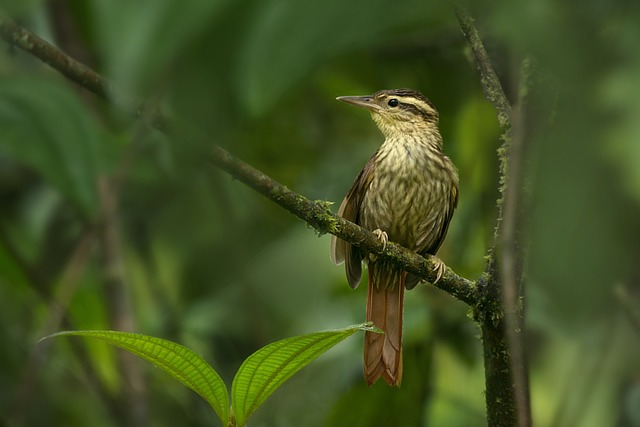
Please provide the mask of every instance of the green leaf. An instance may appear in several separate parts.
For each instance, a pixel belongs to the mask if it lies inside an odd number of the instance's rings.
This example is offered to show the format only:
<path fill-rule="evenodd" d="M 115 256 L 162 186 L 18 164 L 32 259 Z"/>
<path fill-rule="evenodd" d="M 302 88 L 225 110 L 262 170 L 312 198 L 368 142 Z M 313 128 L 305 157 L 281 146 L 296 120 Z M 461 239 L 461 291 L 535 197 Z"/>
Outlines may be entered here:
<path fill-rule="evenodd" d="M 238 49 L 236 92 L 239 99 L 250 112 L 257 115 L 264 114 L 282 95 L 307 74 L 323 69 L 335 57 L 365 46 L 379 47 L 395 35 L 426 29 L 426 33 L 439 34 L 447 23 L 441 16 L 451 15 L 443 2 L 426 2 L 419 0 L 403 1 L 403 7 L 389 7 L 386 0 L 358 0 L 346 2 L 341 0 L 327 0 L 320 2 L 307 2 L 295 0 L 282 0 L 266 2 L 259 2 Z"/>
<path fill-rule="evenodd" d="M 0 155 L 8 154 L 17 161 L 29 165 L 70 200 L 88 216 L 95 215 L 98 206 L 96 188 L 100 167 L 102 151 L 106 137 L 95 120 L 78 98 L 67 86 L 47 80 L 28 78 L 14 78 L 0 80 L 0 127 L 3 132 L 0 142 Z"/>
<path fill-rule="evenodd" d="M 166 68 L 179 60 L 191 42 L 199 36 L 210 25 L 214 25 L 218 14 L 230 0 L 198 1 L 162 0 L 116 1 L 104 0 L 91 2 L 91 14 L 96 17 L 91 30 L 98 44 L 97 48 L 103 55 L 104 64 L 108 69 L 107 73 L 121 86 L 131 90 L 142 85 L 140 92 L 148 92 L 150 83 L 166 82 Z M 119 31 L 112 31 L 116 26 Z"/>
<path fill-rule="evenodd" d="M 238 371 L 233 381 L 231 394 L 233 412 L 238 426 L 244 426 L 248 418 L 277 388 L 294 374 L 329 349 L 358 331 L 383 332 L 369 323 L 364 323 L 342 329 L 319 332 L 289 338 L 272 343 L 260 349 L 247 358 Z"/>
<path fill-rule="evenodd" d="M 97 339 L 128 351 L 146 360 L 151 362 L 194 391 L 207 401 L 221 420 L 223 425 L 227 425 L 229 418 L 229 401 L 228 392 L 223 381 L 213 368 L 201 357 L 186 347 L 170 341 L 140 334 L 114 331 L 65 331 L 50 335 L 44 339 L 60 336 L 83 336 Z"/>

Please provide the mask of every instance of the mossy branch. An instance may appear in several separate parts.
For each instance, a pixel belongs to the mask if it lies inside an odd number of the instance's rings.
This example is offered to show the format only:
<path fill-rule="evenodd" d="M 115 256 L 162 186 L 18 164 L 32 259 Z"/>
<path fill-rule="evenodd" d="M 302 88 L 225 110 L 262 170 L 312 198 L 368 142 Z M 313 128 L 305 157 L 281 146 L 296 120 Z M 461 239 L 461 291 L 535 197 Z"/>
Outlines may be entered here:
<path fill-rule="evenodd" d="M 432 283 L 436 280 L 433 257 L 426 258 L 390 241 L 383 251 L 383 245 L 373 233 L 332 213 L 329 208 L 330 202 L 313 201 L 295 192 L 216 145 L 211 148 L 211 160 L 218 167 L 306 222 L 320 233 L 331 233 L 368 252 L 376 254 L 392 262 Z M 70 57 L 51 44 L 17 24 L 0 10 L 0 34 L 5 41 L 33 55 L 49 65 L 74 82 L 108 102 L 120 105 L 122 100 L 133 100 L 138 107 L 134 110 L 137 117 L 142 116 L 145 103 L 123 93 L 113 84 L 90 68 Z M 437 284 L 438 287 L 458 299 L 472 306 L 476 304 L 475 283 L 456 274 L 448 268 Z M 171 121 L 157 113 L 152 113 L 149 121 L 155 127 L 173 137 Z"/>
<path fill-rule="evenodd" d="M 501 302 L 501 274 L 494 248 L 490 253 L 484 275 L 475 283 L 457 275 L 448 268 L 438 283 L 438 287 L 471 306 L 482 330 L 486 377 L 486 393 L 488 424 L 494 426 L 512 426 L 518 424 L 518 411 L 515 399 L 509 343 L 505 332 L 507 328 Z M 327 202 L 313 201 L 291 190 L 217 146 L 211 148 L 211 160 L 218 167 L 308 223 L 320 233 L 331 233 L 368 252 L 376 254 L 431 282 L 435 280 L 434 263 L 431 257 L 426 259 L 409 250 L 390 242 L 383 251 L 383 246 L 373 233 L 332 213 Z M 142 116 L 145 103 L 122 92 L 102 76 L 62 52 L 54 46 L 20 26 L 0 11 L 0 35 L 9 43 L 35 56 L 84 88 L 111 103 L 118 105 L 136 106 L 134 115 Z M 500 150 L 501 166 L 501 189 L 505 190 L 509 175 L 507 168 L 509 155 L 511 120 L 511 108 L 471 18 L 464 9 L 457 7 L 456 12 L 461 28 L 473 53 L 474 62 L 479 70 L 483 89 L 487 98 L 496 107 L 500 124 L 505 132 L 505 141 Z M 171 122 L 157 113 L 152 113 L 149 121 L 153 126 L 177 139 L 177 135 L 172 135 Z M 498 203 L 500 213 L 496 230 L 496 244 L 500 241 L 503 204 L 503 198 Z"/>
<path fill-rule="evenodd" d="M 510 128 L 511 107 L 485 49 L 484 45 L 474 24 L 474 20 L 463 7 L 456 5 L 455 10 L 456 16 L 462 31 L 472 52 L 474 62 L 480 75 L 482 88 L 486 97 L 494 106 L 498 113 L 498 117 L 501 128 L 506 129 Z"/>
<path fill-rule="evenodd" d="M 471 49 L 474 62 L 479 72 L 484 95 L 496 107 L 500 126 L 504 132 L 502 144 L 498 150 L 500 166 L 500 188 L 501 198 L 497 201 L 498 213 L 493 246 L 490 250 L 483 277 L 477 284 L 479 302 L 475 313 L 482 331 L 485 367 L 486 399 L 488 424 L 492 426 L 512 426 L 527 427 L 531 425 L 528 377 L 524 339 L 524 290 L 523 283 L 524 253 L 522 241 L 523 180 L 524 118 L 521 97 L 516 108 L 512 109 L 490 61 L 472 18 L 464 8 L 457 6 L 455 10 L 460 27 Z"/>
<path fill-rule="evenodd" d="M 393 242 L 389 242 L 383 251 L 384 246 L 373 233 L 332 213 L 329 208 L 330 203 L 322 201 L 313 201 L 291 190 L 249 165 L 236 158 L 216 145 L 212 151 L 212 160 L 218 167 L 257 191 L 306 222 L 320 233 L 331 233 L 368 252 L 376 254 L 395 263 L 405 269 L 432 283 L 436 278 L 433 257 L 425 258 Z M 442 278 L 437 282 L 436 286 L 462 301 L 472 306 L 476 303 L 475 283 L 456 274 L 448 267 Z"/>

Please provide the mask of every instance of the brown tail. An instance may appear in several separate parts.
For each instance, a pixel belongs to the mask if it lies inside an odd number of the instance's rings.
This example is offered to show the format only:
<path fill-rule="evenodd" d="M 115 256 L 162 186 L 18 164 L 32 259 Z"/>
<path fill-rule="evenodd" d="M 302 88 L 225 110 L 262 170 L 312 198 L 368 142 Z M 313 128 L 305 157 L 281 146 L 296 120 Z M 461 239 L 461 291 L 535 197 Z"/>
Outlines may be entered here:
<path fill-rule="evenodd" d="M 365 333 L 364 354 L 364 376 L 368 385 L 373 385 L 381 376 L 391 386 L 400 386 L 402 375 L 402 339 L 403 305 L 406 273 L 383 262 L 370 262 L 369 267 L 369 274 L 367 308 L 366 319 L 386 333 L 382 334 L 369 332 Z"/>

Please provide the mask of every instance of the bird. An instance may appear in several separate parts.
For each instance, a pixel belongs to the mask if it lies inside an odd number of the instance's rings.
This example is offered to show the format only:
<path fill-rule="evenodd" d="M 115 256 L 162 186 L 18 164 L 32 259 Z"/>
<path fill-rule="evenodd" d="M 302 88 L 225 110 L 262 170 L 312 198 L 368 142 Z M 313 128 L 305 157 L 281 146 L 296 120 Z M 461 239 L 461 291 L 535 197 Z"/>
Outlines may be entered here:
<path fill-rule="evenodd" d="M 459 196 L 457 169 L 443 151 L 443 143 L 438 126 L 439 113 L 432 102 L 418 91 L 410 89 L 380 90 L 368 96 L 339 96 L 337 100 L 367 109 L 384 137 L 384 141 L 356 178 L 339 207 L 338 215 L 373 232 L 385 247 L 388 241 L 393 241 L 423 256 L 436 254 L 446 236 Z M 385 333 L 365 332 L 364 353 L 364 377 L 370 387 L 382 377 L 389 386 L 400 386 L 402 379 L 402 336 L 404 291 L 413 289 L 421 278 L 373 254 L 368 254 L 344 240 L 333 235 L 331 243 L 331 258 L 336 265 L 344 262 L 348 284 L 355 289 L 361 280 L 363 260 L 368 266 L 368 286 L 366 310 L 366 319 Z M 436 283 L 441 278 L 446 268 L 443 262 L 435 258 Z"/>

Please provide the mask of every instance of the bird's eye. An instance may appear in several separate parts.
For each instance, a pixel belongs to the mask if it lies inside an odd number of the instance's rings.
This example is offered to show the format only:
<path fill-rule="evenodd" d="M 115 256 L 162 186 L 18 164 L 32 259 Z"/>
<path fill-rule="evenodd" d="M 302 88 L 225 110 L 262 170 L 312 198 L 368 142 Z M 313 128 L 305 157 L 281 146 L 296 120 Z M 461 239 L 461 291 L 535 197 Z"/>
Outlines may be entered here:
<path fill-rule="evenodd" d="M 398 106 L 399 102 L 397 99 L 393 98 L 389 100 L 388 103 L 389 106 L 394 107 Z"/>

